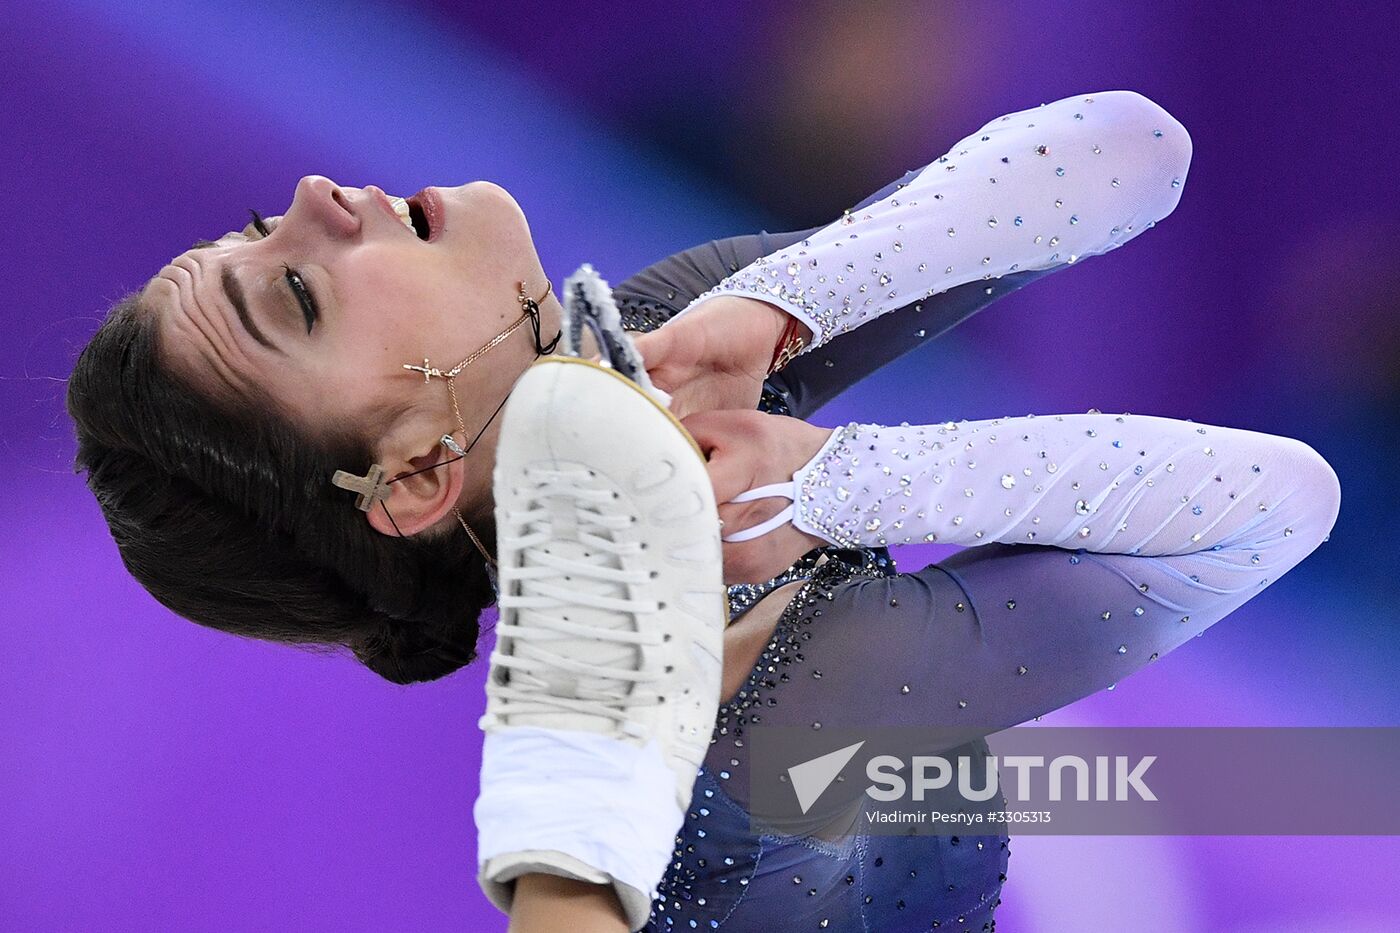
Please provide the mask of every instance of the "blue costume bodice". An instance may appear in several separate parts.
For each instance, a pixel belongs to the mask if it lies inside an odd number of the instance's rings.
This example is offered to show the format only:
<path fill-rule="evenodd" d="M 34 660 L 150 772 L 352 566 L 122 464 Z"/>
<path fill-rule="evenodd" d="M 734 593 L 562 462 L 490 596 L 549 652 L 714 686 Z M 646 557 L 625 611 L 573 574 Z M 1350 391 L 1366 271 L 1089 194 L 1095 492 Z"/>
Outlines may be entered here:
<path fill-rule="evenodd" d="M 743 728 L 783 701 L 785 685 L 795 677 L 811 678 L 798 647 L 821 637 L 821 604 L 830 588 L 854 579 L 892 576 L 896 568 L 885 549 L 817 548 L 769 582 L 730 586 L 731 619 L 737 619 L 770 591 L 795 580 L 809 580 L 786 609 L 746 684 L 718 712 L 710 755 L 696 782 L 692 803 L 677 838 L 673 861 L 659 886 L 648 930 L 829 930 L 834 931 L 991 930 L 1010 851 L 1007 836 L 846 836 L 834 840 L 754 832 L 748 811 L 726 790 L 744 768 Z M 766 386 L 758 408 L 771 413 L 790 414 L 781 394 Z M 822 688 L 804 685 L 806 694 Z M 816 569 L 823 553 L 829 560 Z M 842 687 L 833 679 L 833 693 Z"/>

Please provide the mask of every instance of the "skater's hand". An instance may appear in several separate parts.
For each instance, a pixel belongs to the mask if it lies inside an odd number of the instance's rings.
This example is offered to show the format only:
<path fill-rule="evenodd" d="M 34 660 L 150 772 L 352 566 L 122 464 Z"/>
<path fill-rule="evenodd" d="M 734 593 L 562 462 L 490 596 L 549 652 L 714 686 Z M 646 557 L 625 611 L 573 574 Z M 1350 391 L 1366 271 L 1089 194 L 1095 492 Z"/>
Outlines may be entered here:
<path fill-rule="evenodd" d="M 756 408 L 773 350 L 790 316 L 767 302 L 736 295 L 709 299 L 701 306 L 651 332 L 637 336 L 634 340 L 653 383 L 671 395 L 671 410 L 679 419 L 700 411 Z"/>
<path fill-rule="evenodd" d="M 733 409 L 693 413 L 681 421 L 705 454 L 725 536 L 761 523 L 791 504 L 786 498 L 772 497 L 734 504 L 728 500 L 754 487 L 781 482 L 791 484 L 793 474 L 809 462 L 831 435 L 831 429 L 814 426 L 796 418 L 748 410 Z M 789 522 L 748 541 L 723 543 L 724 580 L 727 584 L 764 582 L 774 577 L 812 549 L 830 543 L 802 531 Z"/>

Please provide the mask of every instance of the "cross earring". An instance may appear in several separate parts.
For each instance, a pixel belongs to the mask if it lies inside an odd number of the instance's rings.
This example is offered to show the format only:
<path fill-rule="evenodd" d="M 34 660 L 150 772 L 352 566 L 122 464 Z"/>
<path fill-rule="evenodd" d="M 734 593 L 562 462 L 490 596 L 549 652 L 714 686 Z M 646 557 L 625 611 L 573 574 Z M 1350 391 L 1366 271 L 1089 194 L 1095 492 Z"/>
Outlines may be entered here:
<path fill-rule="evenodd" d="M 374 463 L 363 477 L 343 470 L 338 470 L 333 474 L 332 483 L 337 487 L 358 493 L 355 504 L 358 509 L 365 512 L 371 511 L 377 501 L 387 500 L 394 490 L 384 481 L 385 471 L 381 465 Z"/>

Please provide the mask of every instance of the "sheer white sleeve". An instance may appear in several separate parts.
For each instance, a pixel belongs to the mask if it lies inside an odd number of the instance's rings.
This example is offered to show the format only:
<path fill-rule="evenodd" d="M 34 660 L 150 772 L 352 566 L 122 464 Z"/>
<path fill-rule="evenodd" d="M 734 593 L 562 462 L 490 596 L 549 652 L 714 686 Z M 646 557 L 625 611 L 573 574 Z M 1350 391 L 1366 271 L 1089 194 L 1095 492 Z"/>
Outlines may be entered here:
<path fill-rule="evenodd" d="M 1144 415 L 1088 414 L 1018 417 L 923 426 L 886 427 L 854 423 L 838 428 L 790 487 L 796 526 L 840 546 L 936 542 L 970 546 L 993 543 L 1045 545 L 1091 552 L 1149 557 L 1204 554 L 1191 581 L 1225 593 L 1266 583 L 1303 559 L 1330 533 L 1340 503 L 1339 481 L 1329 464 L 1307 444 L 1288 437 Z"/>
<path fill-rule="evenodd" d="M 768 302 L 799 318 L 813 334 L 804 353 L 891 310 L 978 279 L 989 282 L 1012 272 L 1045 270 L 1115 249 L 1169 214 L 1178 203 L 1191 156 L 1191 140 L 1182 125 L 1156 103 L 1132 91 L 1108 91 L 1073 97 L 999 117 L 965 138 L 894 193 L 834 222 L 800 242 L 753 261 L 696 298 L 677 317 L 720 295 L 739 294 Z"/>

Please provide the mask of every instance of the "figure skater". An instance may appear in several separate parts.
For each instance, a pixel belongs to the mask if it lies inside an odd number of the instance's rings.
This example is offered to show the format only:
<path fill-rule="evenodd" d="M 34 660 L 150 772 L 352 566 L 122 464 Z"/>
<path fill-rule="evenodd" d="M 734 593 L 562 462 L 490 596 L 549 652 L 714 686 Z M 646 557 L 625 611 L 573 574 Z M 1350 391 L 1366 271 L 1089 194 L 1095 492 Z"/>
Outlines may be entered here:
<path fill-rule="evenodd" d="M 717 241 L 663 261 L 619 284 L 614 296 L 651 375 L 706 456 L 724 529 L 729 608 L 719 715 L 680 830 L 665 827 L 673 846 L 646 917 L 619 892 L 628 925 L 659 929 L 991 929 L 1009 854 L 1006 836 L 885 838 L 754 835 L 747 820 L 745 728 L 752 723 L 806 727 L 911 724 L 968 727 L 970 738 L 1026 720 L 1108 686 L 1210 626 L 1303 559 L 1328 535 L 1339 504 L 1337 476 L 1314 450 L 1293 439 L 1143 415 L 1072 414 L 885 427 L 863 423 L 818 429 L 802 420 L 839 390 L 1031 279 L 1122 245 L 1175 208 L 1190 160 L 1190 137 L 1168 113 L 1138 94 L 1118 91 L 1079 96 L 998 118 L 820 229 Z M 80 357 L 68 389 L 79 459 L 129 570 L 162 603 L 196 622 L 245 636 L 349 648 L 368 667 L 400 684 L 443 676 L 475 658 L 476 615 L 496 598 L 492 572 L 503 537 L 490 486 L 504 401 L 529 363 L 552 350 L 561 317 L 516 203 L 487 182 L 395 203 L 376 188 L 347 189 L 315 176 L 302 179 L 287 215 L 181 254 L 138 294 L 118 304 Z M 968 549 L 914 573 L 896 573 L 885 546 L 934 539 Z M 488 839 L 495 782 L 484 780 L 477 823 Z M 483 852 L 483 887 L 504 884 Z M 634 483 L 665 471 L 638 461 Z"/>

